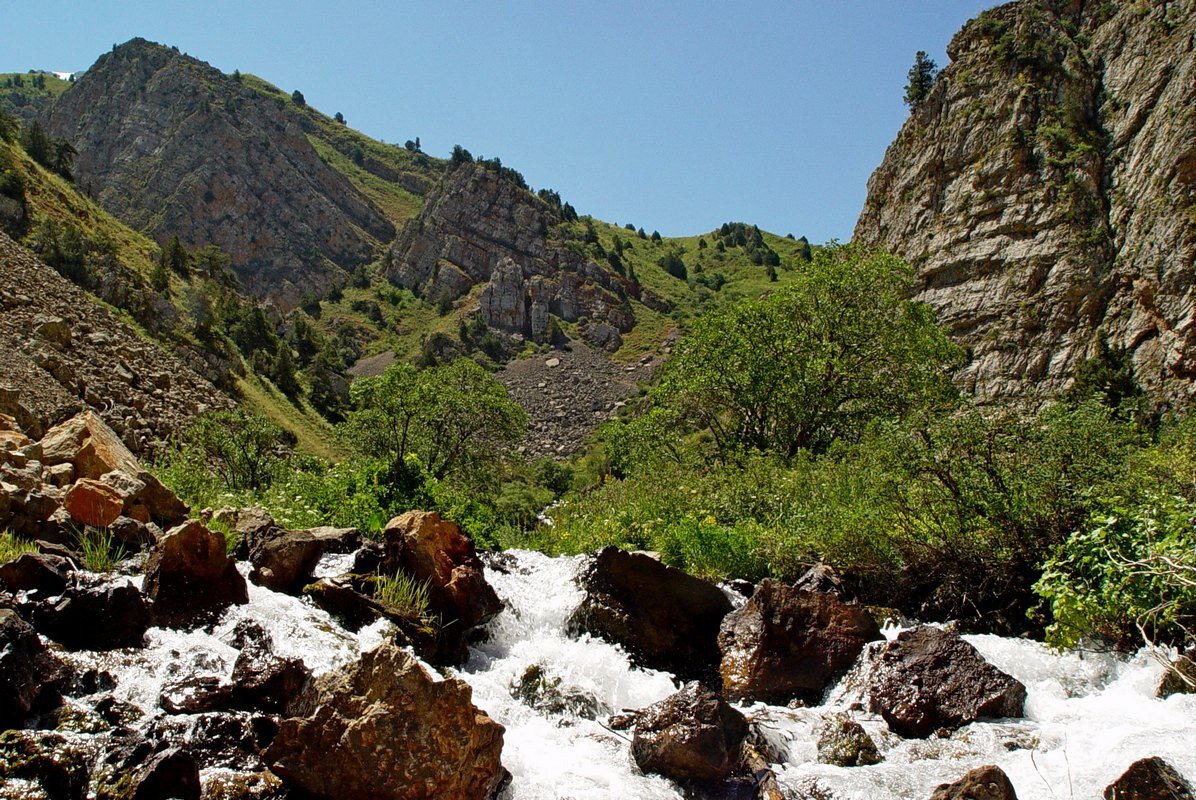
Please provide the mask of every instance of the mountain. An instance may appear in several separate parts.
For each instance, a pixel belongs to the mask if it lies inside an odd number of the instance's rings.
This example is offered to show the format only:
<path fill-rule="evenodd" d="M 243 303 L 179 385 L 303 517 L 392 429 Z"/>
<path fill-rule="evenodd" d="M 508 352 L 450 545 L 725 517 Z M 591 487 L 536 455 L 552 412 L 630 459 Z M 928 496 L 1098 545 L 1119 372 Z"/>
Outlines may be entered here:
<path fill-rule="evenodd" d="M 1196 333 L 1192 289 L 1196 266 L 1196 18 L 1192 3 L 1086 2 L 1080 0 L 1024 0 L 986 11 L 956 34 L 948 50 L 951 60 L 924 101 L 915 108 L 868 184 L 868 196 L 854 233 L 855 240 L 894 251 L 917 267 L 921 299 L 931 304 L 956 338 L 971 348 L 973 357 L 960 380 L 982 400 L 1042 398 L 1066 389 L 1084 361 L 1102 352 L 1128 357 L 1139 382 L 1158 404 L 1184 404 L 1191 399 L 1196 375 Z"/>
<path fill-rule="evenodd" d="M 395 237 L 395 219 L 355 181 L 328 163 L 338 145 L 351 151 L 342 158 L 350 162 L 353 144 L 288 96 L 258 79 L 226 74 L 172 49 L 136 38 L 102 56 L 50 105 L 45 124 L 50 134 L 70 140 L 78 151 L 75 166 L 77 183 L 126 224 L 162 242 L 174 234 L 190 249 L 215 243 L 232 257 L 232 269 L 247 291 L 293 307 L 305 290 L 322 294 L 346 280 L 348 271 L 372 260 Z M 397 191 L 409 196 L 427 183 L 422 174 L 436 171 L 429 158 L 427 168 Z"/>

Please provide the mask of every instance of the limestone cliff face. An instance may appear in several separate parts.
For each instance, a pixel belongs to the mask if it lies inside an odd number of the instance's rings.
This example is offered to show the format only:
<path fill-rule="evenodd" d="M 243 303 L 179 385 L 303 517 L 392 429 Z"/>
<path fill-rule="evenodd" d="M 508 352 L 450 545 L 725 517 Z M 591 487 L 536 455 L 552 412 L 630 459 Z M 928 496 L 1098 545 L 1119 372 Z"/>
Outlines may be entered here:
<path fill-rule="evenodd" d="M 1138 379 L 1158 403 L 1187 404 L 1194 392 L 1196 341 L 1192 290 L 1196 256 L 1196 5 L 1192 2 L 1086 2 L 1082 0 L 1021 0 L 984 13 L 957 34 L 948 51 L 951 59 L 928 98 L 914 111 L 869 182 L 868 197 L 853 239 L 895 251 L 917 267 L 920 299 L 931 304 L 956 338 L 972 348 L 973 358 L 960 380 L 982 400 L 1009 398 L 1041 399 L 1067 388 L 1077 366 L 1094 353 L 1100 338 L 1131 353 Z"/>
<path fill-rule="evenodd" d="M 572 323 L 583 317 L 608 324 L 625 333 L 635 324 L 628 298 L 637 288 L 607 268 L 600 266 L 553 238 L 551 230 L 559 221 L 547 205 L 509 180 L 479 165 L 459 165 L 426 199 L 421 213 L 409 224 L 393 247 L 389 279 L 429 300 L 457 300 L 482 284 L 479 298 L 482 317 L 493 328 L 523 335 L 541 342 L 547 340 L 550 314 Z"/>
<path fill-rule="evenodd" d="M 300 126 L 279 106 L 286 101 L 265 96 L 202 62 L 162 46 L 135 39 L 102 56 L 53 106 L 46 124 L 53 135 L 66 137 L 77 148 L 76 183 L 124 222 L 161 240 L 176 234 L 190 248 L 215 243 L 230 254 L 234 271 L 247 290 L 291 306 L 306 289 L 320 293 L 345 279 L 345 271 L 369 260 L 396 235 L 393 226 L 345 177 L 322 161 Z"/>

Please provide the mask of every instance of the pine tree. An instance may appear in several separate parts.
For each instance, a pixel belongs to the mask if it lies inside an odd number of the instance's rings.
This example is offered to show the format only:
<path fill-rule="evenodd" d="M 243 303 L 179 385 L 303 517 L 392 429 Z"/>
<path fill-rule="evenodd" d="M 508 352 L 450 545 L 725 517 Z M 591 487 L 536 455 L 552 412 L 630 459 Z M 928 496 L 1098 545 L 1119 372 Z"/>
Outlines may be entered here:
<path fill-rule="evenodd" d="M 905 87 L 904 102 L 913 109 L 918 109 L 935 84 L 938 70 L 934 61 L 930 59 L 925 51 L 917 51 L 913 65 L 910 69 L 907 77 L 908 81 Z"/>

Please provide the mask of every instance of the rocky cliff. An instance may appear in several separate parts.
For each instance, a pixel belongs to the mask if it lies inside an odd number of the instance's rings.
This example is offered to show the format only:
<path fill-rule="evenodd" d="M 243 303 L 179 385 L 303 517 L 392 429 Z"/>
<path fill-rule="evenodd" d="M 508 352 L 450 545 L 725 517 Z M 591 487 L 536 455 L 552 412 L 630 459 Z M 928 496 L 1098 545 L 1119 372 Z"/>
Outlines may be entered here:
<path fill-rule="evenodd" d="M 345 271 L 372 259 L 395 235 L 394 225 L 347 177 L 323 161 L 284 96 L 273 97 L 176 50 L 136 38 L 104 55 L 53 104 L 46 123 L 50 131 L 71 141 L 77 149 L 76 183 L 124 222 L 161 240 L 176 234 L 189 248 L 215 243 L 231 255 L 234 272 L 248 291 L 292 306 L 307 289 L 319 293 L 344 281 Z"/>
<path fill-rule="evenodd" d="M 0 271 L 4 275 L 0 304 L 0 414 L 12 415 L 29 436 L 39 438 L 46 428 L 86 408 L 94 409 L 134 452 L 148 455 L 205 410 L 231 407 L 233 402 L 177 357 L 139 334 L 83 291 L 66 280 L 0 232 Z"/>
<path fill-rule="evenodd" d="M 1184 404 L 1191 398 L 1196 374 L 1196 337 L 1192 292 L 1196 255 L 1196 12 L 1193 1 L 1086 2 L 1082 0 L 1023 0 L 988 11 L 964 27 L 947 49 L 951 59 L 928 97 L 913 112 L 872 177 L 853 239 L 893 250 L 916 266 L 920 282 L 919 298 L 931 304 L 956 338 L 970 347 L 974 356 L 960 380 L 982 400 L 1045 397 L 1067 388 L 1079 364 L 1096 353 L 1101 339 L 1130 354 L 1138 380 L 1158 403 Z"/>
<path fill-rule="evenodd" d="M 389 279 L 433 302 L 455 301 L 482 285 L 478 298 L 482 317 L 490 327 L 543 342 L 550 338 L 550 314 L 570 323 L 584 317 L 599 324 L 591 325 L 598 347 L 617 348 L 618 333 L 630 330 L 635 321 L 628 298 L 639 291 L 634 284 L 554 237 L 552 228 L 561 222 L 551 207 L 514 182 L 481 165 L 463 164 L 453 171 L 427 197 L 422 211 L 406 228 L 392 249 Z"/>

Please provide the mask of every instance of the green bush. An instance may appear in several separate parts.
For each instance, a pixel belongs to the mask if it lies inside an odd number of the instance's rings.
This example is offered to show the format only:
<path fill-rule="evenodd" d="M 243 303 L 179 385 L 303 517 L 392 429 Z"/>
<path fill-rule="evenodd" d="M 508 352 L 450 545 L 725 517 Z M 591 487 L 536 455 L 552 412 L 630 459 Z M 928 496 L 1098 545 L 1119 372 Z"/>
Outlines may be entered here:
<path fill-rule="evenodd" d="M 1074 646 L 1084 637 L 1096 634 L 1122 645 L 1140 645 L 1143 639 L 1170 644 L 1192 643 L 1196 622 L 1196 502 L 1175 495 L 1149 494 L 1131 501 L 1115 497 L 1104 499 L 1085 527 L 1075 532 L 1048 562 L 1035 588 L 1054 619 L 1047 629 L 1048 641 L 1058 646 Z"/>

